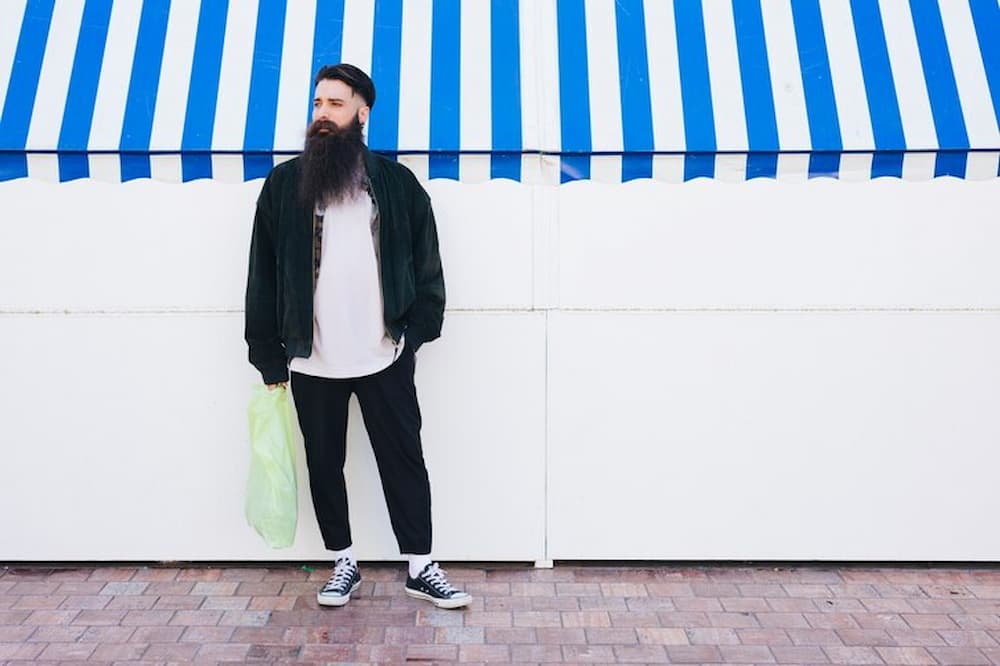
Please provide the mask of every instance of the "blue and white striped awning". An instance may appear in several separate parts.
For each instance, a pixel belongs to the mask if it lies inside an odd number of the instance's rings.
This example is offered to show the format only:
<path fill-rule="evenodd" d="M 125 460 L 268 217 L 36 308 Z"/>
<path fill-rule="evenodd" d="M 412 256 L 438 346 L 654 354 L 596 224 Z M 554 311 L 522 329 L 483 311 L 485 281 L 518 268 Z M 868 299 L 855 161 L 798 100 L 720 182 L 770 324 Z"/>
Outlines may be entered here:
<path fill-rule="evenodd" d="M 150 177 L 177 181 L 210 178 L 240 181 L 264 176 L 275 162 L 299 152 L 309 114 L 313 74 L 321 64 L 349 61 L 371 72 L 379 91 L 368 129 L 370 148 L 401 157 L 423 176 L 477 181 L 496 177 L 548 183 L 587 178 L 613 182 L 646 177 L 680 181 L 702 176 L 729 179 L 794 176 L 996 178 L 1000 159 L 1000 6 L 995 0 L 121 0 L 3 0 L 0 6 L 0 181 L 33 175 L 61 181 L 92 177 L 116 181 Z"/>

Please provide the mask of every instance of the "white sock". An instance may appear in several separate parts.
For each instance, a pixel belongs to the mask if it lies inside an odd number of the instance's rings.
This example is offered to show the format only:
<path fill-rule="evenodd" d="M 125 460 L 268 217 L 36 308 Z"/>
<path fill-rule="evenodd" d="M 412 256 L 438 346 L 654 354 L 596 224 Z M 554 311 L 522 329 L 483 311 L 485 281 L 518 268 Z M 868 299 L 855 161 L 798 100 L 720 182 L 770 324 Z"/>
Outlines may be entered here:
<path fill-rule="evenodd" d="M 423 570 L 426 566 L 432 562 L 431 554 L 421 555 L 417 555 L 409 554 L 405 556 L 408 558 L 409 577 L 416 578 Z"/>
<path fill-rule="evenodd" d="M 352 547 L 350 546 L 345 549 L 332 551 L 335 562 L 342 558 L 347 558 L 351 562 L 356 564 L 356 560 L 353 554 Z"/>

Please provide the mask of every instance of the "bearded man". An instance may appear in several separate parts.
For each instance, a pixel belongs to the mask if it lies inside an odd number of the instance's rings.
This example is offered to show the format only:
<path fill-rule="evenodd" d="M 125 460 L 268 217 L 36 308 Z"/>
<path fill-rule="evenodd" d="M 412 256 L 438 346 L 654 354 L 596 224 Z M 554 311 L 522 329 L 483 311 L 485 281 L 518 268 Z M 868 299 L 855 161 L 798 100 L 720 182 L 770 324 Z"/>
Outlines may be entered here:
<path fill-rule="evenodd" d="M 356 394 L 376 460 L 394 534 L 410 569 L 404 592 L 446 609 L 467 606 L 472 597 L 451 585 L 431 555 L 431 499 L 420 434 L 421 418 L 414 385 L 415 354 L 421 345 L 440 336 L 446 294 L 430 197 L 407 168 L 370 152 L 363 142 L 363 129 L 376 98 L 372 79 L 352 64 L 324 66 L 316 75 L 312 117 L 302 154 L 270 171 L 257 201 L 249 259 L 245 333 L 250 359 L 270 389 L 285 385 L 290 378 L 299 424 L 304 437 L 312 500 L 325 547 L 332 552 L 333 572 L 316 597 L 322 606 L 343 606 L 362 580 L 353 552 L 344 474 L 349 397 Z"/>

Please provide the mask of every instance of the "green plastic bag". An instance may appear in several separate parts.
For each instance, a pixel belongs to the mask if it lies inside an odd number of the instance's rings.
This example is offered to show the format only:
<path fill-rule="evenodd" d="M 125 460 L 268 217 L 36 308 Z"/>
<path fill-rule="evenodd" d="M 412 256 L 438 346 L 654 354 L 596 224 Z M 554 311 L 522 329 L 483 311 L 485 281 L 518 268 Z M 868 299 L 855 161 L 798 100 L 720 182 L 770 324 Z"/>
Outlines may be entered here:
<path fill-rule="evenodd" d="M 255 385 L 248 408 L 251 457 L 246 491 L 245 514 L 248 522 L 272 548 L 284 548 L 292 545 L 296 531 L 297 513 L 297 487 L 293 438 L 293 414 L 285 386 L 270 390 L 264 385 Z"/>

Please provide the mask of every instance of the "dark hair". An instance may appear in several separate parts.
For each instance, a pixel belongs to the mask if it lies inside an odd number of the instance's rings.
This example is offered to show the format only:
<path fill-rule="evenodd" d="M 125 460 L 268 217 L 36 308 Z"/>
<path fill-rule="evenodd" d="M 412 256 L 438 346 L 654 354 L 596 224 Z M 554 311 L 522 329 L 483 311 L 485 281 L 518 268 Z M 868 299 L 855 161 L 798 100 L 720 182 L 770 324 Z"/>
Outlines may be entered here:
<path fill-rule="evenodd" d="M 314 86 L 327 79 L 340 80 L 349 86 L 355 94 L 361 95 L 369 108 L 373 107 L 375 100 L 375 89 L 374 84 L 369 76 L 359 68 L 353 65 L 344 63 L 333 65 L 326 65 L 320 68 L 314 79 Z"/>

